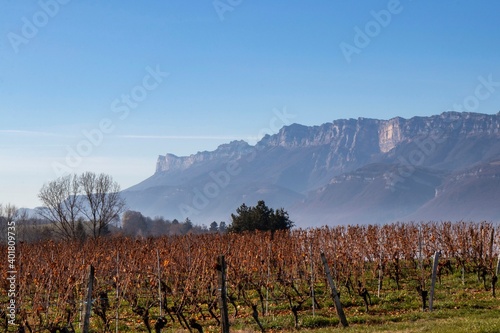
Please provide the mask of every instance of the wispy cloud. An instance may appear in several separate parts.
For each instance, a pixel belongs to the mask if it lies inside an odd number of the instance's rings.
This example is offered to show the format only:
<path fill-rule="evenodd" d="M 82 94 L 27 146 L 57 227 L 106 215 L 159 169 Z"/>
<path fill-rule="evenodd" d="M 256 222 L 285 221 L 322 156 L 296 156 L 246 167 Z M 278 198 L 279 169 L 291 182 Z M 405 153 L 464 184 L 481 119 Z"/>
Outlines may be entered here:
<path fill-rule="evenodd" d="M 236 140 L 241 139 L 241 136 L 209 136 L 211 135 L 204 136 L 182 135 L 117 135 L 116 138 L 133 139 L 139 139 L 172 140 Z"/>
<path fill-rule="evenodd" d="M 17 130 L 10 130 L 0 129 L 0 134 L 5 134 L 22 136 L 41 137 L 60 137 L 71 138 L 75 136 L 65 135 L 57 133 L 38 131 Z"/>
<path fill-rule="evenodd" d="M 2 144 L 4 143 L 0 144 L 0 148 L 10 148 L 14 149 L 25 148 L 63 148 L 68 146 L 65 144 L 15 144 L 17 145 L 10 144 Z"/>

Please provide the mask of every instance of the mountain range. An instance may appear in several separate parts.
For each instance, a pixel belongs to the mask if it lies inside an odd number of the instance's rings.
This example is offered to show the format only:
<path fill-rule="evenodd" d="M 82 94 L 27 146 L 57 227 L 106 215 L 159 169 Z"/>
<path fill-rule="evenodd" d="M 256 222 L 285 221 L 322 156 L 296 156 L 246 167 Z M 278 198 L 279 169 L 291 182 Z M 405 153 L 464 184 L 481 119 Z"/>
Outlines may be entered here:
<path fill-rule="evenodd" d="M 294 124 L 281 128 L 277 134 L 264 136 L 254 147 L 243 141 L 235 141 L 221 145 L 215 151 L 206 151 L 187 156 L 179 157 L 172 154 L 160 155 L 157 160 L 156 171 L 152 176 L 122 192 L 130 209 L 137 210 L 149 216 L 161 215 L 170 218 L 184 219 L 188 216 L 193 222 L 207 225 L 214 221 L 230 221 L 230 216 L 241 204 L 252 205 L 263 199 L 269 207 L 285 209 L 298 227 L 311 227 L 323 225 L 383 223 L 396 221 L 443 220 L 500 221 L 500 112 L 494 115 L 462 112 L 445 112 L 439 115 L 406 119 L 399 117 L 387 120 L 361 118 L 336 120 L 317 126 Z"/>

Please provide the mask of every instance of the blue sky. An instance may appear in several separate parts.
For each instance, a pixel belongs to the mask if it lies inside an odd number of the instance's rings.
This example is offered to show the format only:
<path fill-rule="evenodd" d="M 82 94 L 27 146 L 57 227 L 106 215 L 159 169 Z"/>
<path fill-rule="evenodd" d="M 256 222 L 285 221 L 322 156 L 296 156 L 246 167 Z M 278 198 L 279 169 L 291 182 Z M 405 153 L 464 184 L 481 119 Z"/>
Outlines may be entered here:
<path fill-rule="evenodd" d="M 0 202 L 32 207 L 38 205 L 37 193 L 44 183 L 57 177 L 63 165 L 70 172 L 92 171 L 110 173 L 124 189 L 153 174 L 157 156 L 168 152 L 183 156 L 214 148 L 237 138 L 255 143 L 258 136 L 286 123 L 316 125 L 336 119 L 366 117 L 388 119 L 397 116 L 406 117 L 432 115 L 448 110 L 496 113 L 500 108 L 500 64 L 500 45 L 498 17 L 500 5 L 497 1 L 364 1 L 242 0 L 190 1 L 186 0 L 138 1 L 57 0 L 23 1 L 6 0 L 0 3 L 0 196 Z M 488 96 L 474 101 L 475 89 L 484 81 L 492 83 Z M 67 163 L 69 154 L 79 149 L 85 153 Z M 276 112 L 294 115 L 279 123 Z"/>

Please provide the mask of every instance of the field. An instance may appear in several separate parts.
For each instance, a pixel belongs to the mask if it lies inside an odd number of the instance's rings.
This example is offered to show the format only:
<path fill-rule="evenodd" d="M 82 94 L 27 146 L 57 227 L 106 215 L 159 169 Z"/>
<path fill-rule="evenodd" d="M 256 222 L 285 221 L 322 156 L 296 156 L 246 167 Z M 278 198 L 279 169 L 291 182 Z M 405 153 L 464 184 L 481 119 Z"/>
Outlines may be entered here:
<path fill-rule="evenodd" d="M 46 242 L 17 245 L 16 263 L 17 267 L 15 298 L 16 305 L 15 322 L 29 332 L 81 332 L 80 326 L 84 317 L 90 264 L 94 269 L 90 332 L 189 332 L 220 332 L 221 315 L 218 256 L 224 255 L 227 268 L 227 307 L 232 332 L 266 331 L 271 332 L 300 330 L 306 332 L 500 332 L 500 302 L 494 296 L 498 266 L 499 245 L 498 228 L 490 223 L 430 223 L 350 226 L 270 233 L 219 234 L 191 235 L 142 239 L 110 237 L 82 242 Z M 320 253 L 325 253 L 349 326 L 345 329 L 339 328 L 339 321 L 321 260 Z M 429 300 L 427 296 L 424 311 L 421 295 L 430 291 L 432 258 L 437 250 L 441 253 L 438 266 L 433 311 L 428 310 Z M 10 298 L 7 264 L 2 262 L 3 276 L 1 290 L 2 309 L 7 309 Z M 8 324 L 8 312 L 2 311 L 0 325 L 6 331 L 16 332 L 18 327 Z"/>

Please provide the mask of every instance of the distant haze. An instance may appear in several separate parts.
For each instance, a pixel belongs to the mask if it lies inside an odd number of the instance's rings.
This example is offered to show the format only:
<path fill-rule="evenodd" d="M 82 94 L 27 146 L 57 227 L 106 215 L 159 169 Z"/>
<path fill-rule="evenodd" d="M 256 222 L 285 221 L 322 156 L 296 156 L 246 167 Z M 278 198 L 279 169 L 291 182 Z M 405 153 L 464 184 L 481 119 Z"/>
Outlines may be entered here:
<path fill-rule="evenodd" d="M 181 219 L 188 217 L 196 223 L 209 225 L 212 221 L 230 221 L 230 216 L 240 204 L 254 205 L 262 199 L 273 208 L 284 207 L 298 226 L 304 227 L 331 224 L 357 223 L 361 224 L 416 220 L 500 220 L 500 209 L 498 203 L 500 196 L 500 116 L 472 113 L 447 112 L 430 117 L 396 118 L 384 120 L 362 118 L 354 119 L 342 119 L 312 127 L 295 124 L 283 127 L 277 134 L 266 136 L 254 146 L 242 141 L 233 141 L 214 150 L 183 157 L 168 154 L 158 156 L 155 175 L 122 192 L 131 208 L 152 216 L 158 215 Z"/>
<path fill-rule="evenodd" d="M 102 172 L 110 175 L 125 189 L 154 174 L 157 155 L 169 153 L 181 156 L 216 150 L 220 144 L 243 140 L 254 146 L 265 134 L 276 135 L 282 127 L 294 123 L 312 126 L 347 118 L 390 119 L 396 117 L 430 116 L 446 111 L 493 113 L 500 111 L 500 45 L 497 32 L 500 2 L 494 0 L 472 1 L 388 0 L 366 1 L 250 1 L 126 1 L 116 0 L 64 1 L 60 0 L 10 1 L 0 1 L 0 195 L 0 203 L 10 203 L 23 207 L 34 207 L 40 204 L 37 194 L 44 183 L 51 181 L 63 173 Z M 290 117 L 278 117 L 286 112 Z"/>

